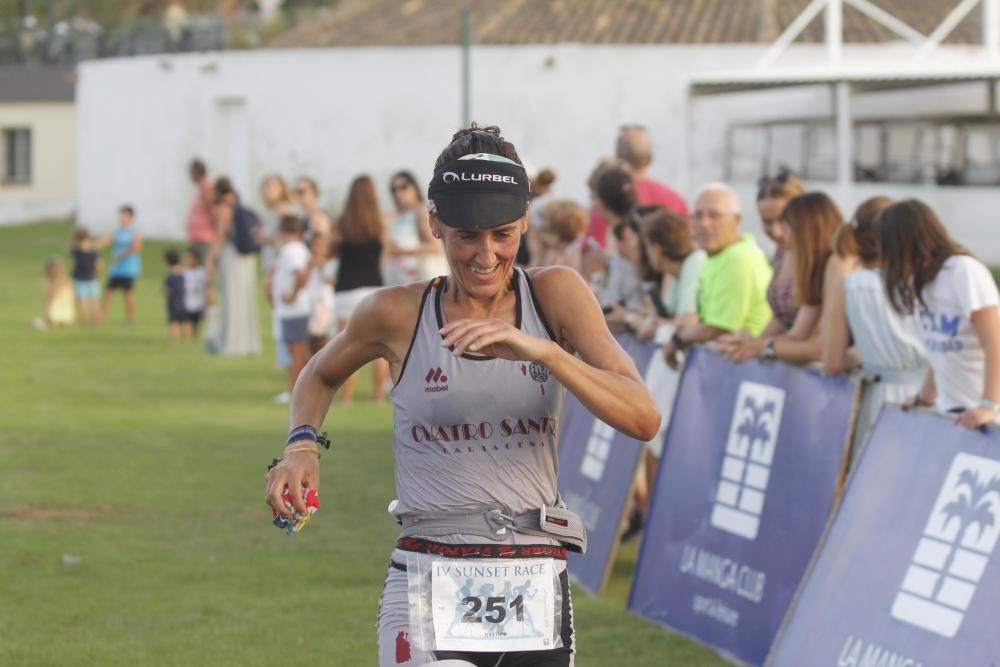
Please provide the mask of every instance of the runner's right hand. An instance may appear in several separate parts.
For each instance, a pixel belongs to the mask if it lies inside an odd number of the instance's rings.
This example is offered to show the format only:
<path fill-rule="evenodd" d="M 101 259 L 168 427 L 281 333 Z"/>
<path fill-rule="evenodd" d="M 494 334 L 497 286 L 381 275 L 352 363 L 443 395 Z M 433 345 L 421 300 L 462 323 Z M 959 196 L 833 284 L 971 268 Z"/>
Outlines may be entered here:
<path fill-rule="evenodd" d="M 308 510 L 302 497 L 302 488 L 307 487 L 319 491 L 320 481 L 318 454 L 310 451 L 298 451 L 286 456 L 266 474 L 266 492 L 265 501 L 277 512 L 283 516 L 289 517 L 293 514 L 286 506 L 281 496 L 286 484 L 295 512 L 305 514 Z M 293 443 L 288 448 L 300 446 L 308 441 Z"/>

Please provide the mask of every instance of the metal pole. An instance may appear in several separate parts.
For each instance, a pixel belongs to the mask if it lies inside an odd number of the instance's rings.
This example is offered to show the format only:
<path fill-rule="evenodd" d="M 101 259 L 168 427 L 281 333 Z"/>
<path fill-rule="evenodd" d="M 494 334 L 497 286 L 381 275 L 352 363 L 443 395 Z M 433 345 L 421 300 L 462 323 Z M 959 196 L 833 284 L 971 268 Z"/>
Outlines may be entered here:
<path fill-rule="evenodd" d="M 842 81 L 834 84 L 836 125 L 837 155 L 837 183 L 842 197 L 846 197 L 853 181 L 853 124 L 851 104 L 851 88 L 848 82 Z"/>
<path fill-rule="evenodd" d="M 684 119 L 685 132 L 681 149 L 684 169 L 680 185 L 688 192 L 692 186 L 690 177 L 693 172 L 693 143 L 691 139 L 694 135 L 693 129 L 694 105 L 698 98 L 694 93 L 690 83 L 686 88 L 686 103 L 684 107 L 685 114 Z M 727 129 L 727 158 L 725 167 L 727 178 L 729 174 L 731 155 L 728 151 L 730 145 L 729 136 L 732 129 Z"/>
<path fill-rule="evenodd" d="M 468 127 L 471 122 L 471 103 L 470 99 L 471 71 L 470 53 L 471 33 L 470 9 L 468 0 L 463 3 L 461 19 L 462 61 L 462 80 L 461 84 L 462 96 L 462 127 Z"/>
<path fill-rule="evenodd" d="M 842 0 L 830 0 L 826 7 L 825 16 L 825 38 L 827 47 L 828 59 L 830 64 L 839 64 L 841 57 L 841 51 L 843 36 L 843 23 Z"/>
<path fill-rule="evenodd" d="M 1000 56 L 1000 0 L 983 0 L 982 11 L 983 9 L 983 43 L 985 51 L 990 58 L 994 59 Z"/>

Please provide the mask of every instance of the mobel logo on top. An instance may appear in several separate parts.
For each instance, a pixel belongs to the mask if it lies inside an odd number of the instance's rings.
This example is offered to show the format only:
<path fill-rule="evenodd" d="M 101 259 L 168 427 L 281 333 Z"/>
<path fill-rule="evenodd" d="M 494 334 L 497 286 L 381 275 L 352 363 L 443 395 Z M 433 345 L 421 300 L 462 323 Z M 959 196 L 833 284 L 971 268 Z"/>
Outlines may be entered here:
<path fill-rule="evenodd" d="M 424 393 L 448 392 L 448 376 L 443 374 L 443 370 L 439 367 L 429 369 L 425 377 L 425 384 L 430 386 L 425 386 Z"/>

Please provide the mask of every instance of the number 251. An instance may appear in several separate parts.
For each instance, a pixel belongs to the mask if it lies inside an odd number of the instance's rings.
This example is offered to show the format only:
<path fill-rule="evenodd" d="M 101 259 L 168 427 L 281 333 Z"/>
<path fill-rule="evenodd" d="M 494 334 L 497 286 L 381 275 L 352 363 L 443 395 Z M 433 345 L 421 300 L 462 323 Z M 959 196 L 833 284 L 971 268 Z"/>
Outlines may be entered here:
<path fill-rule="evenodd" d="M 484 607 L 481 598 L 470 596 L 463 599 L 461 603 L 469 606 L 462 619 L 462 623 L 481 623 L 485 619 L 487 623 L 500 624 L 507 618 L 507 607 L 514 609 L 516 621 L 524 621 L 523 604 L 523 596 L 519 595 L 506 606 L 506 597 L 487 597 L 485 607 L 485 616 L 478 616 L 479 611 Z"/>

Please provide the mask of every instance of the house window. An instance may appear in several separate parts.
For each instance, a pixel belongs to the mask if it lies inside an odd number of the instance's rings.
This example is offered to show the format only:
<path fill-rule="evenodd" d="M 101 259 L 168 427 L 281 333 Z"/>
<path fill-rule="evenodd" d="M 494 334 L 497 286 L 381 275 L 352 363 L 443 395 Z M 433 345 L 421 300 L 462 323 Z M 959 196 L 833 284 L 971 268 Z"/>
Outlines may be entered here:
<path fill-rule="evenodd" d="M 2 145 L 4 154 L 3 171 L 3 182 L 9 184 L 29 184 L 31 180 L 31 130 L 27 128 L 4 128 Z"/>

